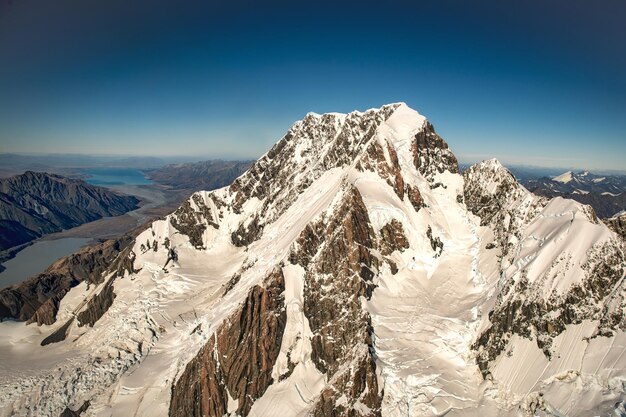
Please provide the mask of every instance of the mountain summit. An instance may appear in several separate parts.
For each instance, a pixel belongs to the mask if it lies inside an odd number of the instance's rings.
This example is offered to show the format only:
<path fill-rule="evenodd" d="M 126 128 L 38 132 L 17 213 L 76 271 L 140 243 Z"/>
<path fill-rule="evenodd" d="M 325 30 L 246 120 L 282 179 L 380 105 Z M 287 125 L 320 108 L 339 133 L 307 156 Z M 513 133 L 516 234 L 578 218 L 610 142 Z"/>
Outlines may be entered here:
<path fill-rule="evenodd" d="M 98 279 L 76 285 L 47 314 L 53 322 L 39 327 L 16 322 L 1 323 L 0 356 L 12 360 L 2 366 L 0 408 L 5 414 L 42 415 L 81 412 L 85 415 L 204 416 L 410 416 L 461 415 L 510 416 L 525 415 L 582 416 L 625 412 L 626 361 L 622 357 L 626 341 L 624 241 L 597 219 L 591 208 L 570 200 L 538 197 L 529 192 L 495 159 L 475 165 L 461 175 L 454 154 L 425 118 L 401 102 L 362 112 L 310 114 L 294 124 L 278 143 L 229 186 L 215 191 L 194 193 L 176 212 L 152 224 L 124 247 Z"/>

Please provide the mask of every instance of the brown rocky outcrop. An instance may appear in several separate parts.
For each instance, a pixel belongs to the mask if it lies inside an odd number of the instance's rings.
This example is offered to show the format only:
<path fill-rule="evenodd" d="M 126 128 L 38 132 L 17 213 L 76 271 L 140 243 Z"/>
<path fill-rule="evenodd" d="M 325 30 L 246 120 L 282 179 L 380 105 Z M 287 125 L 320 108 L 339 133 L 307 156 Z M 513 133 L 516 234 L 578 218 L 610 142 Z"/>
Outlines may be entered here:
<path fill-rule="evenodd" d="M 182 234 L 188 236 L 190 242 L 196 249 L 203 249 L 204 247 L 202 236 L 207 227 L 203 220 L 203 216 L 210 215 L 210 210 L 203 211 L 201 210 L 196 211 L 192 206 L 190 200 L 186 200 L 170 217 L 170 224 Z M 208 217 L 207 221 L 212 221 L 212 217 Z"/>
<path fill-rule="evenodd" d="M 45 346 L 49 344 L 56 343 L 64 340 L 67 336 L 69 329 L 73 322 L 75 318 L 71 318 L 64 324 L 48 336 L 44 338 L 40 344 L 41 346 Z"/>
<path fill-rule="evenodd" d="M 241 223 L 236 231 L 231 234 L 231 240 L 234 245 L 240 247 L 249 245 L 260 237 L 263 231 L 263 226 L 260 222 L 258 216 L 256 216 L 246 225 L 243 223 Z"/>
<path fill-rule="evenodd" d="M 409 243 L 405 235 L 402 223 L 395 219 L 392 220 L 380 229 L 381 241 L 381 253 L 384 255 L 388 255 L 397 250 L 401 251 L 409 247 Z"/>
<path fill-rule="evenodd" d="M 430 225 L 429 225 L 426 232 L 426 235 L 430 242 L 432 250 L 435 252 L 435 257 L 436 257 L 440 256 L 442 251 L 443 251 L 443 243 L 439 237 L 434 237 L 432 233 L 432 229 Z"/>
<path fill-rule="evenodd" d="M 353 415 L 355 402 L 360 401 L 372 410 L 372 415 L 380 414 L 380 400 L 376 378 L 371 378 L 375 373 L 375 365 L 372 355 L 371 328 L 369 315 L 361 307 L 361 297 L 370 298 L 374 287 L 372 280 L 380 266 L 379 259 L 373 255 L 372 250 L 377 248 L 377 238 L 370 224 L 368 214 L 357 188 L 351 187 L 346 190 L 344 199 L 330 219 L 308 226 L 299 237 L 290 257 L 291 261 L 298 263 L 305 268 L 304 311 L 312 332 L 312 359 L 319 370 L 327 375 L 330 383 L 319 399 L 315 409 L 315 415 Z M 344 408 L 336 407 L 335 401 L 343 394 L 350 394 Z"/>
<path fill-rule="evenodd" d="M 371 388 L 378 386 L 375 364 L 367 350 L 355 355 L 357 359 L 350 364 L 354 365 L 341 370 L 329 383 L 328 387 L 323 390 L 310 415 L 317 417 L 355 417 L 368 416 L 375 417 L 381 415 L 380 406 L 381 399 L 377 391 Z M 355 406 L 357 402 L 367 406 L 370 410 L 370 414 L 365 414 Z"/>
<path fill-rule="evenodd" d="M 36 323 L 40 325 L 44 324 L 49 325 L 53 324 L 56 320 L 56 315 L 58 311 L 59 305 L 63 295 L 55 295 L 46 301 L 36 310 L 34 314 L 27 322 L 27 324 Z"/>
<path fill-rule="evenodd" d="M 406 193 L 415 211 L 418 211 L 425 206 L 423 199 L 419 190 L 416 186 L 412 186 L 409 184 L 407 184 L 406 189 Z"/>
<path fill-rule="evenodd" d="M 90 401 L 87 401 L 81 405 L 82 406 L 75 410 L 73 410 L 67 406 L 64 411 L 61 413 L 60 417 L 79 417 L 88 409 L 90 405 Z"/>
<path fill-rule="evenodd" d="M 59 302 L 71 288 L 84 281 L 93 284 L 99 284 L 107 274 L 114 273 L 119 276 L 123 276 L 127 272 L 134 272 L 134 256 L 132 249 L 134 236 L 143 229 L 139 228 L 129 234 L 118 239 L 110 240 L 91 246 L 82 249 L 76 253 L 60 259 L 42 273 L 14 286 L 8 287 L 0 291 L 0 320 L 8 317 L 40 324 L 51 324 L 55 321 Z"/>
<path fill-rule="evenodd" d="M 357 164 L 356 168 L 362 171 L 371 171 L 376 173 L 382 178 L 386 180 L 388 184 L 392 187 L 400 199 L 404 199 L 405 185 L 397 155 L 394 147 L 387 141 L 385 147 L 387 151 L 387 157 L 383 147 L 378 140 L 374 140 L 368 147 L 363 155 Z"/>
<path fill-rule="evenodd" d="M 607 219 L 603 219 L 603 222 L 612 230 L 619 236 L 624 240 L 626 240 L 626 213 Z"/>
<path fill-rule="evenodd" d="M 459 173 L 458 162 L 455 156 L 451 151 L 445 141 L 436 133 L 432 124 L 426 122 L 423 129 L 416 134 L 412 149 L 415 167 L 426 178 L 431 179 L 436 173 L 442 173 L 447 170 L 453 173 Z"/>
<path fill-rule="evenodd" d="M 85 309 L 77 314 L 78 325 L 81 326 L 89 325 L 91 327 L 102 317 L 112 304 L 116 296 L 113 290 L 114 277 L 105 284 L 103 289 L 96 295 L 89 300 Z"/>
<path fill-rule="evenodd" d="M 271 375 L 274 364 L 279 354 L 286 320 L 286 313 L 284 307 L 284 279 L 281 269 L 277 269 L 268 276 L 265 286 L 254 286 L 237 312 L 224 322 L 191 362 L 187 366 L 173 387 L 169 415 L 182 417 L 221 416 L 227 412 L 229 395 L 238 401 L 237 415 L 247 415 L 255 400 L 260 397 L 273 382 Z"/>

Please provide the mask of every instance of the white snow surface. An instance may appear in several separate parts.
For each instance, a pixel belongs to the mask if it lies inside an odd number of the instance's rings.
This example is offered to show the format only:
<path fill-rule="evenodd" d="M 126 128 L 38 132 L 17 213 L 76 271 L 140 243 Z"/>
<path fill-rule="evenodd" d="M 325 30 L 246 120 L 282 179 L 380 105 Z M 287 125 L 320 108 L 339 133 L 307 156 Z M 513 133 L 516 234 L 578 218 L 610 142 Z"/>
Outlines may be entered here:
<path fill-rule="evenodd" d="M 571 171 L 567 171 L 567 172 L 553 178 L 554 181 L 560 182 L 565 184 L 570 182 L 573 178 L 573 174 Z"/>
<path fill-rule="evenodd" d="M 415 169 L 411 147 L 415 134 L 422 129 L 427 119 L 400 102 L 386 122 L 379 125 L 372 140 L 390 143 L 396 150 L 405 182 L 417 187 L 427 205 L 416 212 L 406 197 L 402 201 L 387 182 L 374 173 L 357 171 L 354 163 L 326 171 L 300 193 L 291 205 L 264 228 L 261 238 L 246 248 L 233 247 L 229 237 L 241 222 L 250 222 L 263 202 L 255 198 L 246 202 L 238 215 L 227 207 L 217 207 L 210 197 L 214 195 L 231 205 L 234 196 L 227 189 L 197 193 L 219 223 L 219 230 L 208 224 L 203 236 L 204 249 L 197 249 L 170 224 L 169 218 L 157 221 L 137 237 L 133 251 L 138 255 L 134 266 L 142 270 L 114 281 L 115 303 L 93 327 L 72 325 L 65 341 L 41 347 L 41 340 L 80 311 L 103 286 L 78 285 L 63 299 L 55 325 L 39 327 L 11 321 L 0 322 L 0 415 L 58 416 L 68 404 L 74 410 L 90 399 L 89 416 L 167 416 L 172 384 L 221 323 L 235 311 L 253 285 L 260 285 L 267 273 L 280 264 L 284 264 L 286 324 L 280 352 L 272 373 L 275 382 L 253 405 L 250 416 L 306 416 L 328 381 L 311 360 L 311 330 L 303 309 L 304 269 L 286 261 L 289 249 L 306 225 L 333 209 L 347 183 L 360 191 L 374 229 L 378 231 L 393 218 L 402 223 L 410 248 L 390 255 L 399 268 L 395 276 L 386 265 L 375 278 L 377 286 L 370 300 L 363 300 L 362 307 L 371 315 L 378 377 L 383 393 L 382 416 L 519 416 L 540 393 L 552 415 L 583 416 L 606 410 L 626 394 L 626 333 L 588 339 L 599 323 L 590 321 L 570 326 L 555 340 L 553 360 L 548 360 L 534 341 L 514 336 L 492 367 L 492 379 L 484 380 L 476 363 L 472 344 L 489 323 L 488 315 L 504 279 L 517 276 L 524 267 L 531 283 L 541 279 L 545 294 L 562 293 L 585 277 L 581 268 L 592 245 L 606 241 L 613 236 L 603 224 L 593 222 L 583 205 L 559 198 L 552 200 L 536 217 L 526 220 L 510 264 L 501 273 L 498 263 L 498 250 L 485 247 L 494 240 L 493 231 L 467 210 L 457 196 L 463 194 L 463 176 L 445 171 L 429 182 Z M 428 227 L 444 244 L 440 256 L 434 252 L 425 232 Z M 223 296 L 224 284 L 246 265 L 237 286 Z M 167 265 L 166 237 L 178 252 L 178 261 Z M 525 207 L 535 198 L 522 187 L 522 195 L 514 204 Z M 303 157 L 313 144 L 299 143 L 295 158 Z M 499 173 L 502 167 L 496 160 L 486 162 L 484 169 Z M 332 114 L 332 123 L 341 126 L 350 115 Z M 141 244 L 157 241 L 159 249 L 142 251 Z M 287 352 L 295 366 L 288 378 L 279 379 L 288 372 Z M 571 171 L 554 179 L 565 183 L 571 180 Z M 486 187 L 495 192 L 499 180 L 495 177 Z M 236 400 L 230 398 L 229 411 L 236 410 Z M 303 182 L 308 170 L 296 179 Z"/>

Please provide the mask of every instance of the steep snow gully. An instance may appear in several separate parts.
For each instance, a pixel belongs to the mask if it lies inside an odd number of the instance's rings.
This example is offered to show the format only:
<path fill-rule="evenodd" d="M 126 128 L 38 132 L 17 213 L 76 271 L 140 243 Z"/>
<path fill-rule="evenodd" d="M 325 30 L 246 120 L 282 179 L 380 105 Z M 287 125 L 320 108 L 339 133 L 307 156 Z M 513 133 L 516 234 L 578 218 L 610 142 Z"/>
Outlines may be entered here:
<path fill-rule="evenodd" d="M 625 241 L 596 218 L 591 208 L 563 198 L 548 200 L 528 192 L 496 159 L 476 164 L 461 174 L 454 154 L 425 118 L 401 102 L 362 112 L 310 114 L 293 125 L 282 139 L 229 186 L 210 192 L 197 192 L 173 213 L 151 224 L 111 259 L 98 260 L 112 266 L 88 282 L 77 283 L 65 294 L 42 293 L 37 315 L 48 318 L 45 324 L 4 321 L 0 325 L 0 416 L 333 416 L 626 416 Z"/>
<path fill-rule="evenodd" d="M 440 237 L 444 248 L 440 256 L 434 259 L 428 252 L 406 250 L 398 261 L 399 270 L 396 275 L 382 278 L 368 306 L 374 327 L 376 352 L 385 388 L 383 407 L 389 416 L 424 415 L 442 415 L 451 410 L 476 409 L 481 396 L 482 377 L 471 352 L 470 347 L 480 321 L 479 308 L 484 303 L 486 283 L 478 264 L 479 240 L 476 230 L 479 226 L 474 216 L 467 214 L 456 201 L 456 189 L 439 187 L 430 196 L 445 208 L 430 221 L 438 226 L 434 233 Z"/>

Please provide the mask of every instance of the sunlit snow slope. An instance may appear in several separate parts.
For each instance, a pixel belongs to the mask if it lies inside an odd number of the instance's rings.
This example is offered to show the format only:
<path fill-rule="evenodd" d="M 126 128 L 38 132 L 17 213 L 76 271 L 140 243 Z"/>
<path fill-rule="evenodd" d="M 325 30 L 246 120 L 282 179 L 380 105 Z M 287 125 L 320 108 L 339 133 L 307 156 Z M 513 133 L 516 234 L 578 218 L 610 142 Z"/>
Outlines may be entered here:
<path fill-rule="evenodd" d="M 54 324 L 38 326 L 13 321 L 0 323 L 0 415 L 56 416 L 73 411 L 90 416 L 416 416 L 623 415 L 626 395 L 624 241 L 597 220 L 591 208 L 563 198 L 550 201 L 530 194 L 496 160 L 486 161 L 459 174 L 456 158 L 426 119 L 403 103 L 351 114 L 308 114 L 231 186 L 212 192 L 197 192 L 173 214 L 151 224 L 112 264 L 124 266 L 106 273 L 97 285 L 78 284 L 58 303 Z"/>

